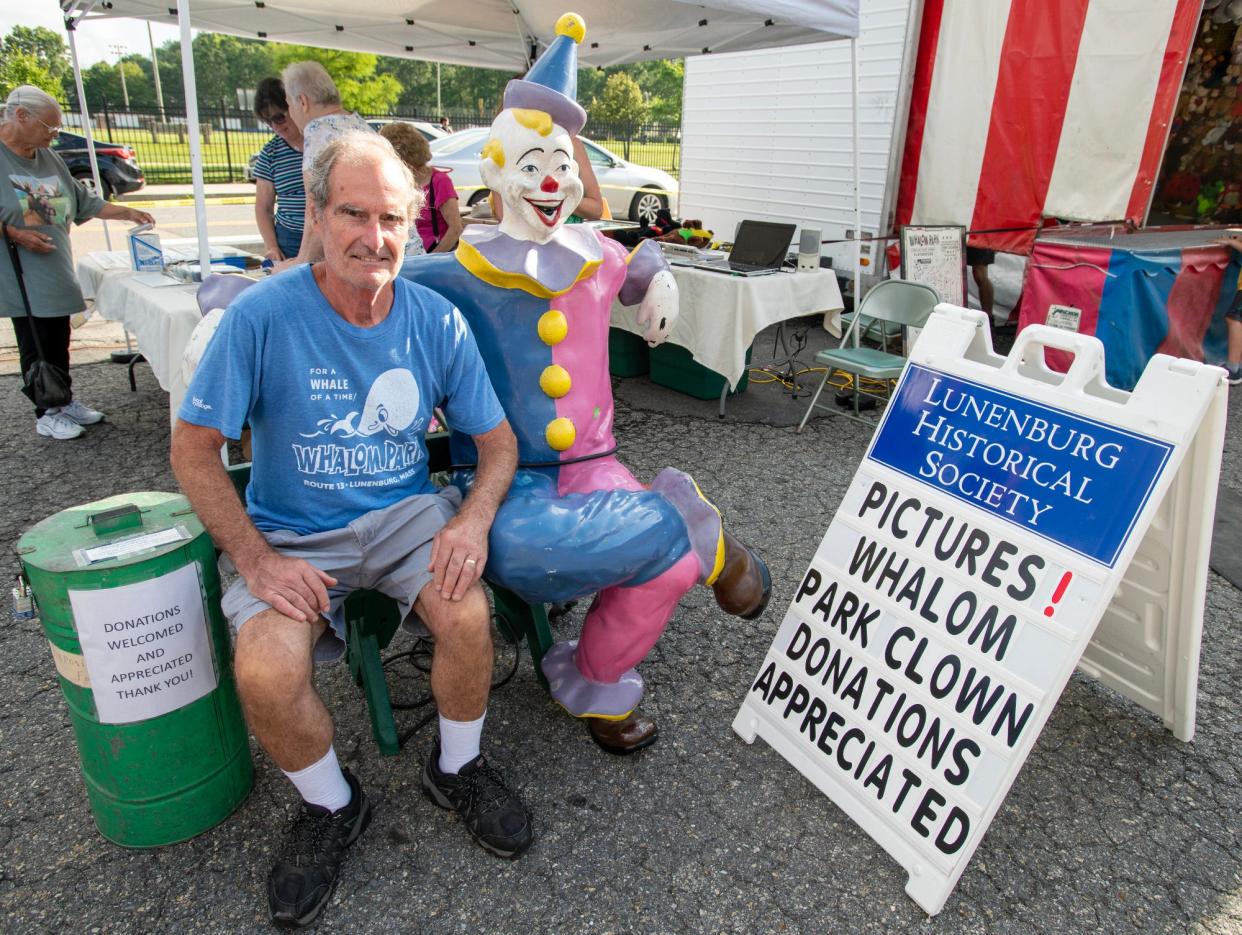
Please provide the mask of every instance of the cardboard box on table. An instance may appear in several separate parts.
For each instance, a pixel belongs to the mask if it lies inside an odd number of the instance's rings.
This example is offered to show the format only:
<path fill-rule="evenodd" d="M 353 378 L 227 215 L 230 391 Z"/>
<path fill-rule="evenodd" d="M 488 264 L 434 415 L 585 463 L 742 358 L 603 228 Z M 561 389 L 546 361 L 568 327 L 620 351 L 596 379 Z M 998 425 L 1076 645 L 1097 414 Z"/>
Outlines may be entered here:
<path fill-rule="evenodd" d="M 931 915 L 942 908 L 1018 773 L 1076 665 L 1158 715 L 1181 741 L 1193 737 L 1203 603 L 1227 395 L 1222 370 L 1162 355 L 1153 358 L 1132 394 L 1105 384 L 1103 350 L 1097 339 L 1037 325 L 1022 331 L 1007 359 L 993 353 L 984 315 L 942 303 L 929 320 L 888 408 L 732 725 L 747 743 L 761 736 L 822 790 L 908 871 L 907 893 Z M 1076 355 L 1067 374 L 1054 373 L 1043 364 L 1044 345 Z"/>

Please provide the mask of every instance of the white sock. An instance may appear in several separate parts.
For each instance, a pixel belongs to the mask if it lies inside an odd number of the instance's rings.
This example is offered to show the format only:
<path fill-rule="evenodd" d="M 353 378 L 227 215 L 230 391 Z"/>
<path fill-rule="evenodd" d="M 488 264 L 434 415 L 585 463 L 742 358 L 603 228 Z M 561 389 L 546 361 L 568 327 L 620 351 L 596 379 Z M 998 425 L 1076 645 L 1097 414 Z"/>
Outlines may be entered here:
<path fill-rule="evenodd" d="M 439 715 L 439 726 L 441 746 L 439 768 L 443 773 L 456 774 L 465 765 L 479 756 L 481 735 L 486 714 L 473 721 L 454 721 Z"/>
<path fill-rule="evenodd" d="M 352 791 L 338 763 L 334 749 L 331 745 L 328 751 L 320 760 L 297 772 L 282 771 L 295 786 L 306 803 L 321 806 L 333 812 L 348 805 L 352 797 Z"/>

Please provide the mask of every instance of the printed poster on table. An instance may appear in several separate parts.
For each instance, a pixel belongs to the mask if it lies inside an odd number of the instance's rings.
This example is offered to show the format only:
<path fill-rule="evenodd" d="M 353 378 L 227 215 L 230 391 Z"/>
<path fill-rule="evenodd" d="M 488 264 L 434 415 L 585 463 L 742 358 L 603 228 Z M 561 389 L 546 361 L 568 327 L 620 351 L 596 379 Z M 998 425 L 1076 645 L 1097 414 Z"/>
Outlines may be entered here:
<path fill-rule="evenodd" d="M 1120 575 L 1117 563 L 1174 452 L 1173 444 L 921 365 L 911 363 L 746 695 L 733 727 L 746 741 L 760 735 L 823 791 L 911 873 L 907 891 L 930 913 L 938 912 L 976 848 L 1072 672 Z"/>

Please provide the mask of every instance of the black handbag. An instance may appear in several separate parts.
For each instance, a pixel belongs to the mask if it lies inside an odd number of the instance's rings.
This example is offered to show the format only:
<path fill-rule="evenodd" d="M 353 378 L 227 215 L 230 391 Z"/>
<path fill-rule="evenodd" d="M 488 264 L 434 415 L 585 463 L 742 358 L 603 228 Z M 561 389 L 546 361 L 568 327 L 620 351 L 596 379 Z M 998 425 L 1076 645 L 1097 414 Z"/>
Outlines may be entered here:
<path fill-rule="evenodd" d="M 45 359 L 42 349 L 25 285 L 17 244 L 10 239 L 6 229 L 5 238 L 26 313 L 31 320 L 30 333 L 34 341 L 37 356 L 24 373 L 22 390 L 39 409 L 52 409 L 67 405 L 71 402 L 72 398 L 68 374 L 61 368 Z"/>

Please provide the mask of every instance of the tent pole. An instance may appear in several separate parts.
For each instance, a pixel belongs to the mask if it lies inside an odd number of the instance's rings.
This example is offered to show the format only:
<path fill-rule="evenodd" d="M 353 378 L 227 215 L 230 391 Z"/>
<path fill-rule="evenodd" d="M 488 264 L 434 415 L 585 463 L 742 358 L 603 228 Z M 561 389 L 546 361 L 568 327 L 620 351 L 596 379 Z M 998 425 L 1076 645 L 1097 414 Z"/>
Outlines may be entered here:
<path fill-rule="evenodd" d="M 66 14 L 64 22 L 69 41 L 75 84 L 83 126 L 84 135 L 87 142 L 88 156 L 97 193 L 103 193 L 90 118 L 76 47 L 75 32 L 77 23 Z M 107 249 L 112 250 L 108 221 L 101 218 Z"/>
<path fill-rule="evenodd" d="M 854 308 L 856 313 L 861 303 L 861 250 L 862 240 L 861 219 L 860 137 L 859 102 L 859 73 L 856 38 L 850 38 L 850 45 L 852 95 L 851 100 L 852 116 L 853 170 L 854 229 L 854 260 L 853 264 Z M 854 331 L 854 346 L 859 346 L 858 330 Z M 854 321 L 858 320 L 857 313 Z"/>
<path fill-rule="evenodd" d="M 177 15 L 180 31 L 181 53 L 186 114 L 188 130 L 200 268 L 201 273 L 204 278 L 210 274 L 210 250 L 206 212 L 202 153 L 195 73 L 193 55 L 189 0 L 177 0 Z"/>
<path fill-rule="evenodd" d="M 512 10 L 519 39 L 519 43 L 525 63 L 523 67 L 524 71 L 530 68 L 536 56 L 537 38 L 535 34 L 530 28 L 515 5 Z"/>
<path fill-rule="evenodd" d="M 85 13 L 76 4 L 65 11 L 64 24 L 68 35 L 80 114 L 82 118 L 84 136 L 87 141 L 88 155 L 97 192 L 102 192 L 102 188 L 90 117 L 76 47 L 75 35 L 77 21 Z M 126 348 L 124 352 L 114 351 L 110 356 L 113 363 L 129 364 L 138 356 L 134 349 L 128 329 L 123 327 Z M 100 219 L 103 227 L 105 242 L 108 251 L 112 250 L 109 225 L 107 219 Z"/>

